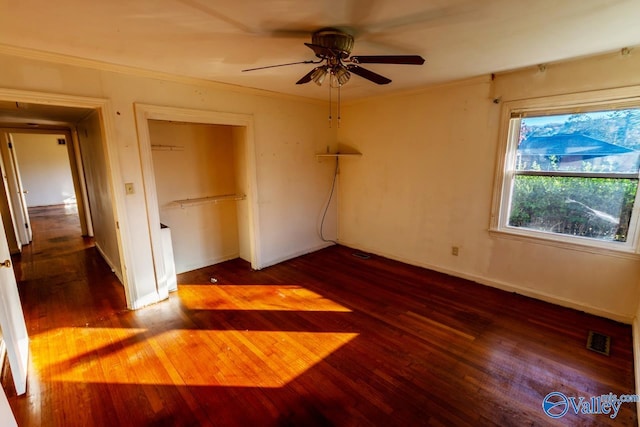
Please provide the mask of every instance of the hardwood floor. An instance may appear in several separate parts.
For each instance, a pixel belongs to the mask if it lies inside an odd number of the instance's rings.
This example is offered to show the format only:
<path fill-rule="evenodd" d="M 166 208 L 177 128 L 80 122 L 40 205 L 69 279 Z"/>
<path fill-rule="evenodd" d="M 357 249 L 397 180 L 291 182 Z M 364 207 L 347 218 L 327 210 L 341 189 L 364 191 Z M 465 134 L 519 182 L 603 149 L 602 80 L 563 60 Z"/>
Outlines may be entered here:
<path fill-rule="evenodd" d="M 179 276 L 179 290 L 167 301 L 133 312 L 125 310 L 124 291 L 89 240 L 81 238 L 71 216 L 58 209 L 33 210 L 34 241 L 14 263 L 31 343 L 31 355 L 27 394 L 15 397 L 6 372 L 2 379 L 19 426 L 269 426 L 388 425 L 409 426 L 636 425 L 636 404 L 623 402 L 616 416 L 568 413 L 555 421 L 542 411 L 542 400 L 553 390 L 575 399 L 611 394 L 634 394 L 631 327 L 375 256 L 368 259 L 354 258 L 352 249 L 336 246 L 255 272 L 243 260 L 234 260 Z M 612 336 L 610 358 L 584 348 L 589 329 Z"/>

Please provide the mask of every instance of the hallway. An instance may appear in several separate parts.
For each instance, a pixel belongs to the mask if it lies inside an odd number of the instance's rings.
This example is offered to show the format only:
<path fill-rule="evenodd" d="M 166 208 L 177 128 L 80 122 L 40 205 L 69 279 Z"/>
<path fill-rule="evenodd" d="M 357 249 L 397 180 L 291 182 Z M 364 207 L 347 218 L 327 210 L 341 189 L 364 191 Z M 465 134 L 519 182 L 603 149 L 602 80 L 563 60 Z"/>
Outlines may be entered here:
<path fill-rule="evenodd" d="M 33 234 L 33 243 L 23 247 L 21 255 L 12 257 L 16 278 L 18 282 L 22 304 L 25 309 L 25 319 L 30 334 L 54 328 L 60 325 L 79 326 L 87 325 L 96 321 L 104 310 L 122 310 L 126 308 L 124 290 L 110 269 L 100 256 L 93 243 L 93 238 L 82 237 L 76 205 L 60 205 L 56 206 L 30 208 L 29 212 Z"/>

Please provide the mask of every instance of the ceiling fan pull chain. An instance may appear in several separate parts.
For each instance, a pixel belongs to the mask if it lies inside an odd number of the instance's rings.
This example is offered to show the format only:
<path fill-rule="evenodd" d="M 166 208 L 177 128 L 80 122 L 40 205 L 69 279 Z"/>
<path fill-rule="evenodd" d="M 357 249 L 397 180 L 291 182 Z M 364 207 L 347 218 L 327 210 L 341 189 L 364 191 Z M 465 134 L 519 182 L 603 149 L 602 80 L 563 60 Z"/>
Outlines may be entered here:
<path fill-rule="evenodd" d="M 340 128 L 341 118 L 341 86 L 339 83 L 338 88 L 338 92 L 337 111 L 337 128 Z"/>
<path fill-rule="evenodd" d="M 332 128 L 332 91 L 331 84 L 328 85 L 329 89 L 329 118 L 328 116 L 329 122 L 329 128 Z"/>

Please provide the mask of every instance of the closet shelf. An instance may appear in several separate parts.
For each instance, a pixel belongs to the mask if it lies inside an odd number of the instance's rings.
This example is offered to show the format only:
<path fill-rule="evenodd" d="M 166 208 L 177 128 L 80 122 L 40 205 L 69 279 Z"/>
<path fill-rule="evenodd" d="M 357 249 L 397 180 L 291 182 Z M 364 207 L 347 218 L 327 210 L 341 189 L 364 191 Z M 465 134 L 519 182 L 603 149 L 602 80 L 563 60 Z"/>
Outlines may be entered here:
<path fill-rule="evenodd" d="M 152 151 L 184 151 L 184 146 L 170 145 L 153 145 L 152 143 L 151 147 Z"/>
<path fill-rule="evenodd" d="M 172 205 L 176 205 L 182 208 L 192 206 L 203 204 L 212 203 L 226 202 L 231 201 L 237 201 L 246 199 L 246 195 L 242 194 L 230 194 L 228 195 L 221 195 L 189 199 L 176 200 L 171 203 Z"/>
<path fill-rule="evenodd" d="M 361 157 L 362 153 L 357 152 L 349 153 L 342 153 L 336 152 L 338 153 L 322 153 L 316 154 L 316 157 L 320 159 L 320 158 L 331 157 L 331 158 L 336 157 Z"/>

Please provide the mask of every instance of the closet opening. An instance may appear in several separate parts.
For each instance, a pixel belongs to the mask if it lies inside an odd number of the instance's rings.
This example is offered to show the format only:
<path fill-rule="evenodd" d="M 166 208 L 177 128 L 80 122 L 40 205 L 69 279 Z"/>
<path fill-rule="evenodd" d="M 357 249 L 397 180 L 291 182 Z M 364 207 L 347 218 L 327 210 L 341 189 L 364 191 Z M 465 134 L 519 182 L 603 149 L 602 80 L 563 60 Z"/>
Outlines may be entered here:
<path fill-rule="evenodd" d="M 256 227 L 254 151 L 252 141 L 252 118 L 241 115 L 136 105 L 146 198 L 159 298 L 167 297 L 169 292 L 177 289 L 175 275 L 237 258 L 249 261 L 254 269 L 260 268 L 256 251 Z"/>
<path fill-rule="evenodd" d="M 243 127 L 224 125 L 148 120 L 158 205 L 161 225 L 169 227 L 176 273 L 178 274 L 239 257 L 251 263 L 250 245 L 247 239 L 246 177 L 244 137 Z"/>

